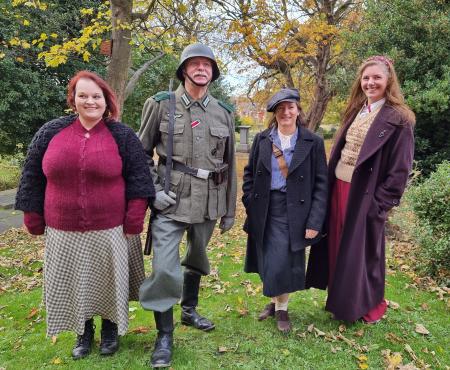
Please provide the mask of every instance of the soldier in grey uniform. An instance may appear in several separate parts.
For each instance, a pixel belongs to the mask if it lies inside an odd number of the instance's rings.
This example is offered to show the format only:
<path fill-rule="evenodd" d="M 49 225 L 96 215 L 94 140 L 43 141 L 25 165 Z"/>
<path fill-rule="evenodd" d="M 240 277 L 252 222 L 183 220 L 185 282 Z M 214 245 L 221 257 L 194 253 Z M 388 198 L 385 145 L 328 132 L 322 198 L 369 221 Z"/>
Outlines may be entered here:
<path fill-rule="evenodd" d="M 151 360 L 152 367 L 170 367 L 173 341 L 173 306 L 181 299 L 181 322 L 204 331 L 214 330 L 214 324 L 196 311 L 201 276 L 209 274 L 210 270 L 206 249 L 217 220 L 222 233 L 228 231 L 234 224 L 236 200 L 236 176 L 234 152 L 234 120 L 232 108 L 216 99 L 208 93 L 208 84 L 219 77 L 220 73 L 212 50 L 207 46 L 196 43 L 184 48 L 176 74 L 181 83 L 175 93 L 175 120 L 173 132 L 173 151 L 168 194 L 163 190 L 166 179 L 166 167 L 169 138 L 169 92 L 161 92 L 148 99 L 144 105 L 139 136 L 148 155 L 151 159 L 155 148 L 159 158 L 157 167 L 150 158 L 150 165 L 156 192 L 154 206 L 155 215 L 152 221 L 152 243 L 154 252 L 151 276 L 145 280 L 140 289 L 140 302 L 144 309 L 153 310 L 158 334 Z M 187 234 L 187 252 L 180 265 L 179 244 L 186 230 Z M 184 265 L 184 274 L 180 268 Z"/>

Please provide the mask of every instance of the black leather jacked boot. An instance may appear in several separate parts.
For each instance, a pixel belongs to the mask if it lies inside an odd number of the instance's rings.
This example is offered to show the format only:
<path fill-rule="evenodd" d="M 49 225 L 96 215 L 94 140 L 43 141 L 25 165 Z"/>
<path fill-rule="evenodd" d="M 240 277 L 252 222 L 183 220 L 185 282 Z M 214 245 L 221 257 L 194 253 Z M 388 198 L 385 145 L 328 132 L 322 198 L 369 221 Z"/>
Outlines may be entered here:
<path fill-rule="evenodd" d="M 85 326 L 83 335 L 78 335 L 77 340 L 75 346 L 72 351 L 72 357 L 76 360 L 85 357 L 90 354 L 94 338 L 94 330 L 93 319 L 85 321 Z"/>
<path fill-rule="evenodd" d="M 164 312 L 160 312 L 154 311 L 155 322 L 158 331 L 157 338 L 155 344 L 154 350 L 151 357 L 151 366 L 154 368 L 170 367 L 172 354 L 174 325 L 173 320 L 173 308 L 171 308 Z"/>
<path fill-rule="evenodd" d="M 215 326 L 213 322 L 197 313 L 196 308 L 198 304 L 198 299 L 201 275 L 195 273 L 187 270 L 184 274 L 184 279 L 182 296 L 181 303 L 182 312 L 181 313 L 181 320 L 182 324 L 195 327 L 200 330 L 207 331 L 213 330 Z"/>
<path fill-rule="evenodd" d="M 100 355 L 112 355 L 118 350 L 119 346 L 118 330 L 117 325 L 113 322 L 107 319 L 102 319 L 101 339 L 100 348 Z"/>

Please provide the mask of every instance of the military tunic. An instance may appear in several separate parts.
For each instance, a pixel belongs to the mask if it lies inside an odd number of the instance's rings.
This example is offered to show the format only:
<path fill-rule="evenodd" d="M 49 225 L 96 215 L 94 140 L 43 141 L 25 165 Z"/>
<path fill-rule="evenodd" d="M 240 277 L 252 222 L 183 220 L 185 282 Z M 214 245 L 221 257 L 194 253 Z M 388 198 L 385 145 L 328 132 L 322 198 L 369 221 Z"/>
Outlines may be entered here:
<path fill-rule="evenodd" d="M 176 107 L 173 144 L 173 160 L 191 167 L 212 171 L 225 163 L 229 165 L 225 181 L 217 186 L 212 179 L 203 179 L 172 169 L 170 183 L 170 190 L 177 194 L 176 203 L 160 213 L 174 220 L 191 224 L 203 222 L 205 220 L 215 220 L 224 216 L 235 217 L 236 195 L 236 174 L 234 154 L 234 117 L 226 107 L 208 93 L 200 100 L 192 99 L 181 84 L 175 92 L 176 100 Z M 149 157 L 153 157 L 155 147 L 159 158 L 166 158 L 169 118 L 168 112 L 169 104 L 168 93 L 162 92 L 148 99 L 144 105 L 139 136 Z M 153 164 L 153 160 L 149 160 L 156 191 L 163 189 L 165 178 L 165 165 L 160 162 L 156 168 Z"/>

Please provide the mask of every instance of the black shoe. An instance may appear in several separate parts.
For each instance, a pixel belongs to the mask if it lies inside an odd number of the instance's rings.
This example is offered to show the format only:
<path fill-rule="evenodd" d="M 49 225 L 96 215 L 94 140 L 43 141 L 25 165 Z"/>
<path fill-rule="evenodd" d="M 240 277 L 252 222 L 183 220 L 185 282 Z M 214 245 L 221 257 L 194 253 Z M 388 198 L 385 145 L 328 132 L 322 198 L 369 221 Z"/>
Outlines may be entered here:
<path fill-rule="evenodd" d="M 151 366 L 154 368 L 169 367 L 171 364 L 172 351 L 173 343 L 173 333 L 174 329 L 173 316 L 173 308 L 171 308 L 164 312 L 160 312 L 154 311 L 155 322 L 158 332 L 157 338 L 155 344 L 154 350 L 151 357 Z"/>
<path fill-rule="evenodd" d="M 111 355 L 118 351 L 119 345 L 118 331 L 117 324 L 107 319 L 102 319 L 101 339 L 100 348 L 100 355 Z"/>
<path fill-rule="evenodd" d="M 84 333 L 82 335 L 78 335 L 77 338 L 76 344 L 72 351 L 72 356 L 75 360 L 83 358 L 90 354 L 92 346 L 94 339 L 94 330 L 93 319 L 89 319 L 85 323 Z"/>
<path fill-rule="evenodd" d="M 208 319 L 198 314 L 194 307 L 182 307 L 181 319 L 181 323 L 188 326 L 192 326 L 197 329 L 204 331 L 212 331 L 215 327 L 214 323 Z"/>
<path fill-rule="evenodd" d="M 172 350 L 173 344 L 173 333 L 163 333 L 159 332 L 156 340 L 154 350 L 151 357 L 151 366 L 154 368 L 170 367 L 171 365 Z"/>
<path fill-rule="evenodd" d="M 200 285 L 201 275 L 191 271 L 185 271 L 184 276 L 183 289 L 181 303 L 182 312 L 181 315 L 181 320 L 182 324 L 195 327 L 196 328 L 203 331 L 209 331 L 214 329 L 215 325 L 208 319 L 198 314 L 196 310 L 198 303 L 198 298 Z"/>

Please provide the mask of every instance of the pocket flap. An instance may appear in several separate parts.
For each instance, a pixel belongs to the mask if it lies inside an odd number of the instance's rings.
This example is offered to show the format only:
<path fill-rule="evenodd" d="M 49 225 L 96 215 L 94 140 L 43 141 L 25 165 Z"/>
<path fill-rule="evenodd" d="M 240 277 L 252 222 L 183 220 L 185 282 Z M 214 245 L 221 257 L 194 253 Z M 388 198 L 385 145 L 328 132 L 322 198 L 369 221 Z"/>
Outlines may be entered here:
<path fill-rule="evenodd" d="M 221 138 L 228 137 L 230 136 L 228 128 L 224 127 L 214 126 L 210 126 L 210 129 L 211 135 L 217 137 Z"/>
<path fill-rule="evenodd" d="M 165 133 L 168 134 L 169 125 L 168 121 L 163 121 L 160 123 L 160 127 L 159 129 L 160 131 Z M 182 134 L 184 130 L 184 124 L 176 124 L 175 122 L 174 129 L 174 134 Z"/>

